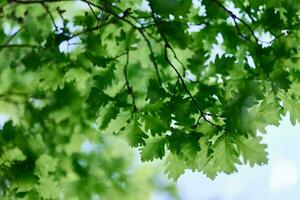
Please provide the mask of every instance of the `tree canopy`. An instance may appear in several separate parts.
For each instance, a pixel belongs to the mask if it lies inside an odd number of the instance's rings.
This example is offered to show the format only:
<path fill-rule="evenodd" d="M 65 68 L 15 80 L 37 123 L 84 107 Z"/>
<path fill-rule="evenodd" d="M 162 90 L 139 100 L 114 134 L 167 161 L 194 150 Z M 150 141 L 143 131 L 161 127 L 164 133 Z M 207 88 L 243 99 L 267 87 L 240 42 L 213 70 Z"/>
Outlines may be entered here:
<path fill-rule="evenodd" d="M 257 132 L 264 133 L 267 125 L 279 125 L 282 116 L 289 114 L 292 125 L 300 121 L 300 67 L 299 63 L 300 7 L 299 1 L 221 0 L 76 0 L 0 0 L 0 113 L 8 119 L 0 131 L 0 196 L 9 199 L 95 199 L 125 199 L 147 199 L 155 187 L 176 196 L 172 185 L 159 183 L 154 177 L 155 171 L 150 165 L 131 169 L 132 158 L 124 141 L 139 151 L 141 160 L 145 162 L 160 159 L 165 159 L 165 172 L 169 178 L 176 180 L 188 169 L 203 173 L 213 180 L 219 173 L 230 174 L 237 171 L 237 165 L 247 164 L 251 166 L 267 164 L 267 145 L 262 143 L 262 136 Z"/>

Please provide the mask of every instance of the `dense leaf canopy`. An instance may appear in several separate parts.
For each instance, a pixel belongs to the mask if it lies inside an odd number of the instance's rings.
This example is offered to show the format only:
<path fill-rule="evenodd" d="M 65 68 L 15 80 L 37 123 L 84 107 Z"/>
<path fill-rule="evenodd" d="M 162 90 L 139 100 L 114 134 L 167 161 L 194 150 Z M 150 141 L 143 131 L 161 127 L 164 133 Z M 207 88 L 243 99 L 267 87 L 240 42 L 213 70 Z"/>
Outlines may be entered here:
<path fill-rule="evenodd" d="M 28 199 L 98 199 L 141 199 L 148 198 L 153 188 L 158 187 L 165 191 L 171 191 L 169 185 L 164 187 L 151 178 L 155 172 L 146 167 L 129 170 L 132 156 L 128 155 L 126 145 L 120 141 L 121 137 L 138 150 L 142 161 L 151 161 L 165 158 L 165 173 L 175 181 L 188 169 L 201 172 L 213 179 L 220 173 L 230 174 L 237 171 L 237 165 L 246 164 L 253 166 L 267 163 L 266 145 L 261 143 L 263 137 L 256 132 L 264 133 L 266 125 L 279 125 L 281 118 L 289 112 L 292 124 L 300 122 L 300 69 L 299 65 L 300 5 L 299 1 L 221 0 L 77 0 L 0 0 L 0 112 L 8 119 L 0 132 L 0 196 L 9 199 L 21 198 Z"/>

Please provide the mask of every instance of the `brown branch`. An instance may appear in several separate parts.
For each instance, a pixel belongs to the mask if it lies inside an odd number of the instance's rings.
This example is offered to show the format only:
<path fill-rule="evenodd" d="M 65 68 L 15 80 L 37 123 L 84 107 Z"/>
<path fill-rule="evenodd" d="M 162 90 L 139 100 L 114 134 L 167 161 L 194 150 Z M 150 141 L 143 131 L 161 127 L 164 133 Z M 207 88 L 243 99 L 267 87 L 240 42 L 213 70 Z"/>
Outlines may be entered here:
<path fill-rule="evenodd" d="M 122 17 L 113 11 L 102 6 L 87 0 L 79 0 L 89 5 L 90 7 L 94 7 L 101 10 L 106 13 L 111 15 L 120 20 L 126 23 L 132 27 L 139 32 L 144 39 L 147 45 L 150 52 L 150 56 L 151 60 L 154 65 L 157 77 L 161 86 L 162 84 L 158 69 L 158 65 L 156 62 L 153 49 L 151 43 L 146 34 L 149 34 L 142 25 L 138 27 L 132 22 L 125 17 Z M 165 58 L 169 65 L 173 68 L 177 75 L 184 89 L 188 95 L 192 100 L 192 101 L 196 106 L 199 111 L 202 118 L 209 123 L 214 126 L 219 127 L 219 125 L 217 125 L 208 120 L 195 99 L 188 89 L 183 78 L 177 69 L 172 63 L 169 58 L 168 53 L 168 49 L 172 51 L 174 57 L 181 65 L 185 69 L 183 64 L 178 58 L 174 50 L 169 43 L 165 35 L 160 30 L 157 22 L 153 12 L 151 12 L 153 20 L 154 18 L 154 23 L 158 28 L 159 32 L 165 43 L 164 50 Z M 24 4 L 45 3 L 51 3 L 62 2 L 73 1 L 71 0 L 42 0 L 44 1 L 38 0 L 12 0 L 12 2 Z M 133 105 L 135 110 L 137 110 L 133 96 L 132 92 L 132 88 L 129 83 L 127 75 L 127 68 L 129 60 L 129 53 L 127 50 L 127 59 L 126 64 L 124 68 L 124 72 L 126 84 L 129 93 L 132 97 Z M 89 29 L 73 35 L 72 38 L 82 34 L 93 31 L 98 29 L 94 28 Z"/>
<path fill-rule="evenodd" d="M 207 122 L 211 125 L 216 127 L 219 128 L 220 128 L 220 126 L 216 124 L 215 124 L 209 120 L 207 118 L 205 114 L 193 96 L 187 87 L 187 86 L 183 78 L 178 70 L 170 60 L 168 54 L 168 49 L 170 49 L 174 55 L 175 58 L 179 60 L 174 50 L 171 46 L 166 36 L 163 32 L 159 27 L 157 18 L 154 13 L 153 11 L 153 7 L 151 1 L 149 1 L 150 9 L 151 7 L 151 12 L 153 19 L 162 38 L 165 44 L 164 47 L 164 51 L 165 59 L 167 62 L 175 72 L 177 74 L 178 78 L 180 81 L 183 88 L 191 99 L 194 105 L 195 105 L 199 112 L 201 117 Z M 183 65 L 180 61 L 178 62 Z"/>
<path fill-rule="evenodd" d="M 41 3 L 41 4 L 48 14 L 51 20 L 56 32 L 58 32 L 58 28 L 55 22 L 55 20 L 50 10 L 49 9 L 48 5 L 44 4 L 46 3 Z"/>
<path fill-rule="evenodd" d="M 175 51 L 170 45 L 169 43 L 168 47 L 172 52 L 174 57 L 181 66 L 183 70 L 183 76 L 185 76 L 186 69 L 182 62 L 181 61 L 177 56 L 176 52 Z"/>
<path fill-rule="evenodd" d="M 237 22 L 237 19 L 236 18 L 232 18 L 234 22 L 235 26 L 236 30 L 237 28 L 238 35 L 240 35 L 243 39 L 248 40 L 249 40 L 249 38 L 243 35 L 241 29 L 240 30 L 239 26 Z"/>
<path fill-rule="evenodd" d="M 133 27 L 133 28 L 139 32 L 146 42 L 147 45 L 150 52 L 150 57 L 155 69 L 158 80 L 162 88 L 162 82 L 160 76 L 157 62 L 156 62 L 152 46 L 150 42 L 145 33 L 149 34 L 143 29 L 145 28 L 141 27 L 138 27 L 130 21 L 124 17 L 121 17 L 117 14 L 111 10 L 107 9 L 107 8 L 87 0 L 78 0 L 85 3 L 92 7 L 94 7 L 101 10 L 106 13 L 111 15 L 120 20 L 121 20 L 126 23 Z M 28 4 L 47 3 L 67 2 L 72 1 L 72 0 L 26 0 L 12 0 L 12 2 L 23 4 Z M 95 28 L 94 28 L 91 30 L 86 31 L 89 32 L 97 29 Z M 86 32 L 82 32 L 82 33 L 75 34 L 78 35 L 83 34 Z"/>
<path fill-rule="evenodd" d="M 66 1 L 73 1 L 71 0 L 11 0 L 9 1 L 21 4 L 34 4 L 49 3 L 54 3 Z"/>
<path fill-rule="evenodd" d="M 139 29 L 140 34 L 141 34 L 146 42 L 147 45 L 150 52 L 150 58 L 154 66 L 155 70 L 158 80 L 159 83 L 162 88 L 162 84 L 161 77 L 160 77 L 158 65 L 155 59 L 154 52 L 150 41 L 145 34 L 143 30 L 144 29 Z"/>
<path fill-rule="evenodd" d="M 229 14 L 230 17 L 234 19 L 232 20 L 237 20 L 241 22 L 249 31 L 254 38 L 257 44 L 260 41 L 261 42 L 256 36 L 253 29 L 251 27 L 247 22 L 237 16 L 231 11 L 225 7 L 222 3 L 217 0 L 212 0 L 213 2 Z"/>
<path fill-rule="evenodd" d="M 217 0 L 213 0 L 214 4 L 215 3 L 225 11 L 226 11 L 233 20 L 236 28 L 240 34 L 241 32 L 240 28 L 239 28 L 236 20 L 240 21 L 249 31 L 254 38 L 257 44 L 258 42 L 262 43 L 271 44 L 273 42 L 277 39 L 284 36 L 286 34 L 282 33 L 276 36 L 277 35 L 273 34 L 275 38 L 272 40 L 268 42 L 260 40 L 255 34 L 254 30 L 251 27 L 246 21 L 237 16 L 231 11 L 225 7 L 222 3 Z M 244 39 L 246 38 L 244 37 L 243 37 Z M 250 16 L 248 13 L 247 14 Z M 242 35 L 241 33 L 240 35 Z M 253 22 L 253 19 L 252 20 Z"/>
<path fill-rule="evenodd" d="M 150 41 L 147 37 L 145 33 L 146 32 L 143 27 L 138 27 L 129 20 L 124 17 L 121 17 L 113 11 L 91 2 L 87 0 L 81 0 L 81 1 L 91 5 L 107 13 L 124 22 L 128 24 L 133 28 L 139 32 L 144 39 L 147 45 L 150 52 L 150 57 L 155 69 L 158 80 L 161 87 L 162 87 L 162 82 L 160 76 L 157 62 L 156 62 L 152 46 Z"/>
<path fill-rule="evenodd" d="M 5 44 L 9 44 L 22 30 L 22 28 L 20 28 L 20 29 L 10 36 L 6 42 L 5 43 Z"/>
<path fill-rule="evenodd" d="M 130 95 L 132 99 L 133 111 L 135 114 L 138 110 L 135 102 L 134 94 L 133 93 L 133 89 L 130 85 L 128 78 L 127 69 L 128 69 L 129 61 L 129 52 L 127 49 L 126 56 L 126 63 L 124 67 L 124 71 L 122 72 L 124 72 L 125 82 L 127 89 L 128 94 Z"/>
<path fill-rule="evenodd" d="M 17 106 L 19 106 L 17 105 L 21 103 L 12 97 L 14 97 L 23 98 L 21 99 L 25 101 L 29 98 L 29 94 L 25 93 L 15 92 L 9 91 L 5 93 L 1 93 L 0 96 L 0 101 L 6 101 L 4 102 L 15 104 L 13 105 Z"/>
<path fill-rule="evenodd" d="M 0 45 L 0 49 L 9 48 L 39 48 L 39 46 L 37 45 L 23 44 L 2 44 L 4 45 Z"/>
<path fill-rule="evenodd" d="M 97 15 L 92 7 L 88 1 L 87 4 L 90 9 L 97 20 L 99 20 Z"/>
<path fill-rule="evenodd" d="M 256 43 L 259 45 L 259 43 L 271 44 L 277 39 L 283 36 L 285 34 L 281 34 L 278 36 L 273 36 L 276 37 L 272 40 L 268 42 L 260 40 L 255 34 L 254 30 L 251 27 L 247 22 L 237 16 L 231 11 L 227 9 L 224 5 L 217 0 L 211 0 L 215 3 L 230 15 L 230 17 L 234 20 L 235 26 L 238 30 L 239 29 L 237 25 L 237 24 L 236 20 L 240 21 L 249 31 L 254 38 Z M 279 56 L 279 53 L 271 46 L 270 45 L 271 50 L 277 55 L 275 56 Z"/>
<path fill-rule="evenodd" d="M 196 107 L 200 113 L 200 114 L 199 118 L 202 118 L 210 124 L 215 127 L 219 128 L 219 125 L 214 124 L 214 123 L 207 119 L 206 114 L 207 113 L 204 113 L 195 99 L 187 87 L 183 78 L 180 74 L 180 73 L 170 60 L 168 56 L 168 48 L 171 48 L 167 46 L 169 45 L 167 44 L 166 43 L 164 49 L 165 59 L 167 62 L 173 69 L 176 73 L 180 81 L 183 88 L 191 99 L 193 103 Z M 198 123 L 198 121 L 200 120 L 197 120 L 197 125 Z"/>
<path fill-rule="evenodd" d="M 84 34 L 93 32 L 94 31 L 98 30 L 103 27 L 108 25 L 112 22 L 111 21 L 107 21 L 109 22 L 104 23 L 99 26 L 100 25 L 97 25 L 93 27 L 85 29 L 79 32 L 75 33 L 69 37 L 69 40 L 73 38 Z"/>

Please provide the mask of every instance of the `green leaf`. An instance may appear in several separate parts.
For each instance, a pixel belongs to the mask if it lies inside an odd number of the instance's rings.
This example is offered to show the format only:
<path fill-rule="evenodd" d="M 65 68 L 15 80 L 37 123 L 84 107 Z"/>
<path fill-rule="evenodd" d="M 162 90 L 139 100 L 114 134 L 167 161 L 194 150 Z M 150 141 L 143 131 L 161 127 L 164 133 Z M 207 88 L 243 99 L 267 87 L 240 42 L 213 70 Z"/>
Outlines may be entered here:
<path fill-rule="evenodd" d="M 75 81 L 77 85 L 79 90 L 85 91 L 87 86 L 87 82 L 89 78 L 89 73 L 88 73 L 84 70 L 80 68 L 72 68 L 65 74 L 65 78 L 67 82 L 70 82 Z"/>
<path fill-rule="evenodd" d="M 202 171 L 205 175 L 211 179 L 215 179 L 219 170 L 217 166 L 216 165 L 215 167 L 213 162 L 211 162 L 211 153 L 210 144 L 206 142 L 205 141 L 204 139 L 200 139 L 199 142 L 200 149 L 201 149 L 197 154 L 195 158 L 196 169 L 199 171 Z"/>
<path fill-rule="evenodd" d="M 177 21 L 159 21 L 158 23 L 158 27 L 166 36 L 168 40 L 169 41 L 181 49 L 185 49 L 188 45 L 191 39 L 188 34 L 184 31 L 187 29 L 187 25 L 184 23 Z"/>
<path fill-rule="evenodd" d="M 33 69 L 31 70 L 36 70 L 41 65 L 41 61 L 38 53 L 34 51 L 31 52 L 25 56 L 22 60 L 22 62 L 28 70 Z"/>
<path fill-rule="evenodd" d="M 158 117 L 160 116 L 155 116 L 145 115 L 147 116 L 143 116 L 142 119 L 144 121 L 145 125 L 145 130 L 150 131 L 151 135 L 155 136 L 156 134 L 160 135 L 168 130 L 169 130 L 169 121 L 165 121 L 167 120 L 163 118 Z"/>
<path fill-rule="evenodd" d="M 290 114 L 290 119 L 292 124 L 295 125 L 297 121 L 300 122 L 300 102 L 296 100 L 293 99 L 287 95 L 286 95 L 282 92 L 278 95 L 281 100 L 282 100 L 283 104 L 283 105 L 285 112 L 289 112 Z"/>
<path fill-rule="evenodd" d="M 42 199 L 54 199 L 58 198 L 59 190 L 59 188 L 57 182 L 53 180 L 53 178 L 49 176 L 41 176 L 39 180 L 39 184 L 36 188 L 37 191 Z"/>
<path fill-rule="evenodd" d="M 148 161 L 152 161 L 156 158 L 157 158 L 161 159 L 165 154 L 165 139 L 160 137 L 153 137 L 155 138 L 150 138 L 146 140 L 146 144 L 144 147 L 140 148 L 141 159 L 143 162 Z"/>
<path fill-rule="evenodd" d="M 137 120 L 138 119 L 133 119 L 130 126 L 127 131 L 128 132 L 127 137 L 128 141 L 131 146 L 136 147 L 141 146 L 146 144 L 145 139 L 149 138 L 148 137 L 148 136 L 141 128 L 141 126 Z"/>
<path fill-rule="evenodd" d="M 199 112 L 198 109 L 194 104 L 189 98 L 184 98 L 178 97 L 174 99 L 169 103 L 170 109 L 171 110 L 177 125 L 183 126 L 186 127 L 190 127 L 195 124 L 195 119 L 191 116 L 187 116 L 186 113 L 194 114 Z"/>
<path fill-rule="evenodd" d="M 9 149 L 4 149 L 4 153 L 1 155 L 0 162 L 0 166 L 3 167 L 10 167 L 16 162 L 20 161 L 24 161 L 26 158 L 26 157 L 22 151 L 17 147 Z"/>
<path fill-rule="evenodd" d="M 100 111 L 100 117 L 96 120 L 100 121 L 100 123 L 99 128 L 103 130 L 108 127 L 108 126 L 112 119 L 116 119 L 117 116 L 120 110 L 114 105 L 116 104 L 110 103 L 112 104 L 108 104 L 102 111 L 101 113 Z"/>
<path fill-rule="evenodd" d="M 238 151 L 240 152 L 243 157 L 244 161 L 245 164 L 249 163 L 252 168 L 255 164 L 260 165 L 267 164 L 268 160 L 266 151 L 267 145 L 261 143 L 262 138 L 260 137 L 251 138 L 247 138 L 243 136 L 238 136 L 233 139 L 237 146 Z"/>
<path fill-rule="evenodd" d="M 113 58 L 110 58 L 99 55 L 95 55 L 89 52 L 90 53 L 85 53 L 87 54 L 86 56 L 93 64 L 94 65 L 99 67 L 103 67 L 103 68 L 107 67 L 107 66 L 110 62 L 114 60 Z"/>
<path fill-rule="evenodd" d="M 152 104 L 165 97 L 166 95 L 166 94 L 163 88 L 161 88 L 158 82 L 154 79 L 150 79 L 149 82 L 147 95 L 147 99 L 150 99 L 150 104 Z"/>
<path fill-rule="evenodd" d="M 175 180 L 173 181 L 177 181 L 180 176 L 185 172 L 186 167 L 182 161 L 182 159 L 180 159 L 178 155 L 169 154 L 166 160 L 166 167 L 165 172 L 168 176 L 169 178 Z"/>
<path fill-rule="evenodd" d="M 115 78 L 115 71 L 114 73 L 115 68 L 114 65 L 111 66 L 105 69 L 100 69 L 93 78 L 95 87 L 100 90 L 103 90 L 110 86 Z"/>
<path fill-rule="evenodd" d="M 54 69 L 43 67 L 39 72 L 39 74 L 38 85 L 45 90 L 47 90 L 49 89 L 54 91 L 60 89 L 62 89 L 64 86 L 64 75 L 62 69 L 54 68 Z"/>
<path fill-rule="evenodd" d="M 9 1 L 0 0 L 0 119 L 8 120 L 0 130 L 0 199 L 88 199 L 92 198 L 111 199 L 150 199 L 153 192 L 168 192 L 169 186 L 162 186 L 155 176 L 160 173 L 150 164 L 136 166 L 134 152 L 129 146 L 138 148 L 143 162 L 163 158 L 166 153 L 170 154 L 166 163 L 166 172 L 170 178 L 176 180 L 187 170 L 201 172 L 213 180 L 219 173 L 235 173 L 239 164 L 261 165 L 267 162 L 266 146 L 257 132 L 265 133 L 268 125 L 278 126 L 283 116 L 289 113 L 292 124 L 300 123 L 300 93 L 299 24 L 300 4 L 296 1 L 271 0 L 267 1 L 157 0 L 105 0 L 91 1 L 86 10 L 77 5 L 75 1 L 48 3 Z"/>
<path fill-rule="evenodd" d="M 177 17 L 181 15 L 182 16 L 184 16 L 188 14 L 190 9 L 192 5 L 192 1 L 190 0 L 166 0 L 162 1 L 158 0 L 150 0 L 150 2 L 152 6 L 154 12 L 158 14 L 163 16 L 167 16 L 171 14 Z"/>
<path fill-rule="evenodd" d="M 214 64 L 214 67 L 217 73 L 224 75 L 228 75 L 231 70 L 232 70 L 234 66 L 235 58 L 233 57 L 227 57 L 223 56 L 220 58 L 217 57 Z"/>
<path fill-rule="evenodd" d="M 236 164 L 241 164 L 238 153 L 234 145 L 229 136 L 225 135 L 227 133 L 223 133 L 225 134 L 219 138 L 215 143 L 213 146 L 214 151 L 212 154 L 212 158 L 210 161 L 215 165 L 213 166 L 218 166 L 218 171 L 221 171 L 227 173 L 225 174 L 229 174 L 237 171 Z"/>
<path fill-rule="evenodd" d="M 265 127 L 268 125 L 273 125 L 278 126 L 281 118 L 279 113 L 275 111 L 278 109 L 278 105 L 277 105 L 273 95 L 269 95 L 265 97 L 265 98 L 262 102 L 256 105 L 249 109 L 245 110 L 241 117 L 240 122 L 242 125 L 240 128 L 244 131 L 250 133 L 251 135 L 255 135 L 258 129 L 261 133 L 266 133 Z"/>
<path fill-rule="evenodd" d="M 22 174 L 18 176 L 14 182 L 12 184 L 12 188 L 17 190 L 17 193 L 24 193 L 29 192 L 34 189 L 34 185 L 36 184 L 36 178 L 33 174 L 27 173 L 22 173 Z"/>
<path fill-rule="evenodd" d="M 86 104 L 88 105 L 89 111 L 89 115 L 92 116 L 96 116 L 97 113 L 100 107 L 105 106 L 106 106 L 108 102 L 109 102 L 111 98 L 102 91 L 95 87 L 93 87 L 90 92 L 88 98 L 86 100 Z"/>
<path fill-rule="evenodd" d="M 57 164 L 58 160 L 57 159 L 50 156 L 46 154 L 42 154 L 36 161 L 36 168 L 35 168 L 37 175 L 42 176 L 46 176 L 47 174 L 55 171 L 58 163 Z"/>
<path fill-rule="evenodd" d="M 280 85 L 278 86 L 286 91 L 289 89 L 291 82 L 289 79 L 289 72 L 288 72 L 280 66 L 277 66 L 270 75 L 271 79 L 273 80 L 276 85 Z M 278 63 L 278 65 L 280 65 L 283 63 Z"/>

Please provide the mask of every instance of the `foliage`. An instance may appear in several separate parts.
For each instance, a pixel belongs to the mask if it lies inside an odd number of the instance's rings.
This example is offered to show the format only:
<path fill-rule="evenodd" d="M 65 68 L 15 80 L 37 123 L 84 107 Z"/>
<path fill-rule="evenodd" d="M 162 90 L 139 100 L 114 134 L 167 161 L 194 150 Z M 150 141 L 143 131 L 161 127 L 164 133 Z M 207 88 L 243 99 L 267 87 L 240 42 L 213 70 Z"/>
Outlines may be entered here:
<path fill-rule="evenodd" d="M 266 145 L 261 143 L 262 138 L 256 131 L 265 132 L 266 125 L 278 125 L 282 117 L 290 112 L 292 124 L 300 122 L 300 83 L 299 57 L 298 53 L 300 4 L 295 1 L 272 0 L 264 2 L 260 1 L 186 0 L 147 1 L 87 0 L 72 1 L 60 0 L 1 0 L 0 5 L 0 60 L 1 72 L 0 103 L 1 112 L 10 119 L 4 126 L 0 135 L 1 148 L 0 167 L 2 195 L 6 198 L 49 199 L 64 198 L 66 194 L 71 198 L 86 198 L 96 194 L 108 199 L 118 199 L 117 195 L 142 195 L 149 194 L 154 183 L 145 183 L 145 188 L 139 189 L 145 180 L 140 177 L 142 172 L 127 173 L 129 157 L 115 137 L 127 140 L 129 145 L 139 150 L 142 162 L 167 157 L 165 172 L 176 181 L 186 169 L 202 172 L 212 179 L 222 172 L 229 174 L 235 172 L 239 164 L 261 165 L 267 163 Z M 97 147 L 91 153 L 84 153 L 80 147 L 87 141 L 91 141 Z"/>

